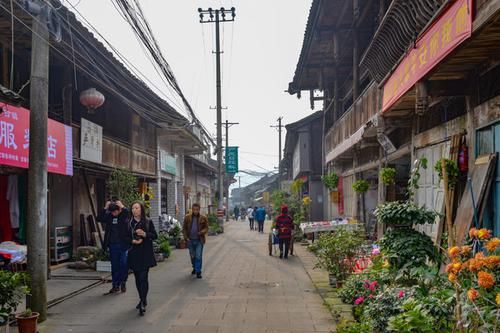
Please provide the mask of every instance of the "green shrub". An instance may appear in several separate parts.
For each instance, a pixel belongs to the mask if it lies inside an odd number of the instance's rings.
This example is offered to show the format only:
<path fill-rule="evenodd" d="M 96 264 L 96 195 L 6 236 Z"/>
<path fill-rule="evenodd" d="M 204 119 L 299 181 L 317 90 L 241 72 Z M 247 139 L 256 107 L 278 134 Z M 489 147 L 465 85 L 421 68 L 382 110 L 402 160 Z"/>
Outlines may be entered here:
<path fill-rule="evenodd" d="M 0 270 L 0 326 L 5 324 L 8 320 L 10 314 L 14 312 L 23 299 L 29 292 L 28 283 L 29 285 L 29 278 L 27 274 L 23 273 L 15 273 L 8 271 Z"/>
<path fill-rule="evenodd" d="M 321 179 L 326 188 L 330 190 L 337 188 L 339 180 L 339 176 L 336 173 L 332 172 L 330 173 L 322 176 Z"/>
<path fill-rule="evenodd" d="M 369 188 L 369 184 L 366 180 L 362 179 L 355 181 L 352 186 L 352 187 L 355 192 L 359 194 L 367 192 Z"/>
<path fill-rule="evenodd" d="M 387 288 L 385 291 L 378 295 L 370 302 L 365 305 L 362 317 L 360 322 L 368 322 L 373 328 L 373 332 L 378 332 L 383 333 L 388 332 L 387 325 L 390 318 L 403 312 L 402 305 L 405 299 L 410 296 L 411 291 L 407 289 L 393 288 Z"/>
<path fill-rule="evenodd" d="M 339 290 L 338 294 L 341 300 L 345 303 L 350 304 L 354 304 L 355 299 L 360 296 L 365 284 L 365 281 L 368 280 L 368 276 L 364 274 L 351 274 L 346 280 L 343 285 L 341 289 Z"/>
<path fill-rule="evenodd" d="M 369 333 L 373 332 L 371 327 L 370 326 L 367 322 L 362 323 L 354 322 L 348 322 L 344 321 L 337 325 L 337 327 L 335 331 L 337 333 Z"/>
<path fill-rule="evenodd" d="M 434 211 L 428 210 L 424 207 L 417 207 L 414 203 L 407 201 L 403 202 L 388 202 L 381 204 L 375 209 L 374 214 L 379 222 L 389 226 L 402 225 L 410 226 L 412 225 L 433 224 L 439 215 Z"/>

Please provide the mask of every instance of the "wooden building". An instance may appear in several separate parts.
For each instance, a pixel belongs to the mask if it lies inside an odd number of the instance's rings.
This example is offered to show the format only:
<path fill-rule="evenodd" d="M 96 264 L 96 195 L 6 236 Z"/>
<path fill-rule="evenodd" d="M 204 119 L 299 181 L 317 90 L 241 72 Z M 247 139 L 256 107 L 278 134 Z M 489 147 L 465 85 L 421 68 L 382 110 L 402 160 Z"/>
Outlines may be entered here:
<path fill-rule="evenodd" d="M 314 0 L 311 6 L 303 46 L 293 80 L 289 85 L 289 93 L 300 96 L 303 91 L 309 91 L 312 106 L 321 101 L 325 121 L 323 151 L 325 172 L 334 171 L 341 175 L 342 191 L 335 202 L 325 202 L 326 216 L 349 215 L 364 220 L 373 235 L 382 233 L 381 228 L 377 228 L 372 212 L 379 202 L 404 198 L 405 189 L 413 159 L 427 157 L 430 166 L 422 176 L 416 202 L 443 212 L 442 187 L 433 169 L 433 163 L 443 157 L 458 159 L 458 153 L 466 145 L 469 153 L 469 170 L 473 170 L 475 158 L 480 154 L 498 152 L 498 110 L 499 81 L 498 77 L 500 0 L 434 0 L 326 1 Z M 499 232 L 500 218 L 495 213 L 500 206 L 498 179 L 492 186 L 483 223 Z M 394 166 L 397 170 L 396 185 L 388 188 L 382 185 L 379 179 L 379 170 L 385 166 Z M 368 180 L 371 188 L 365 195 L 357 196 L 352 191 L 352 182 L 360 178 Z M 442 225 L 423 228 L 437 240 L 442 230 Z M 456 207 L 467 184 L 461 183 L 457 192 Z M 467 179 L 467 172 L 463 171 L 462 179 Z"/>

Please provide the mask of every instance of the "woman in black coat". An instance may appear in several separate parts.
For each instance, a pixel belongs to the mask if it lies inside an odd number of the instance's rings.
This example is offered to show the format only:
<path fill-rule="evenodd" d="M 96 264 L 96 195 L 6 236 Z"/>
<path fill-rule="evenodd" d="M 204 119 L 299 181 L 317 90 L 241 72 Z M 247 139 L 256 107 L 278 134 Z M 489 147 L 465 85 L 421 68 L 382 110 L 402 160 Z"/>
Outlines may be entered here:
<path fill-rule="evenodd" d="M 144 315 L 145 309 L 147 305 L 147 296 L 149 287 L 148 278 L 148 273 L 150 268 L 156 265 L 156 262 L 153 250 L 153 241 L 158 237 L 152 221 L 146 218 L 144 206 L 141 202 L 134 202 L 131 207 L 132 217 L 129 224 L 130 237 L 130 241 L 132 245 L 128 253 L 128 263 L 130 268 L 133 272 L 136 280 L 136 285 L 140 299 L 139 303 L 136 307 L 139 311 L 140 316 Z"/>

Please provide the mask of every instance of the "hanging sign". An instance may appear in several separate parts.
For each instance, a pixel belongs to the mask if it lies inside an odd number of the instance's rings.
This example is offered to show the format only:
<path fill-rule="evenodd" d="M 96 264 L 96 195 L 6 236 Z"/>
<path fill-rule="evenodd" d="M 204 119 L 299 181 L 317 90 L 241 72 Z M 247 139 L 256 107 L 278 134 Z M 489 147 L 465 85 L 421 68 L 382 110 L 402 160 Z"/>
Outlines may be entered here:
<path fill-rule="evenodd" d="M 238 168 L 238 147 L 227 147 L 226 150 L 225 160 L 226 168 L 226 173 L 236 173 L 239 171 Z"/>
<path fill-rule="evenodd" d="M 421 79 L 427 74 L 460 44 L 471 36 L 472 28 L 472 0 L 457 0 L 438 18 L 416 43 L 414 48 L 410 51 L 407 54 L 385 84 L 383 90 L 383 101 L 382 112 L 386 111 L 392 106 Z"/>
<path fill-rule="evenodd" d="M 17 107 L 7 104 L 1 105 L 0 122 L 0 164 L 23 168 L 29 168 L 29 148 L 30 126 L 30 110 L 21 107 Z M 47 149 L 47 164 L 49 172 L 67 175 L 73 175 L 72 134 L 72 128 L 56 121 L 48 118 Z"/>
<path fill-rule="evenodd" d="M 102 127 L 83 118 L 81 118 L 81 137 L 80 158 L 84 160 L 97 163 L 102 163 Z"/>

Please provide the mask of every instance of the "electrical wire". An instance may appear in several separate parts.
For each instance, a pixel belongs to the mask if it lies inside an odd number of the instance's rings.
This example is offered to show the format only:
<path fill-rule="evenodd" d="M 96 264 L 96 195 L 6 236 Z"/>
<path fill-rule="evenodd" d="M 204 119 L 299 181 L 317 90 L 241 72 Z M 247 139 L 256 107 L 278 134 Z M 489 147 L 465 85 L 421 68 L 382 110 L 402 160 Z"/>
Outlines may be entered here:
<path fill-rule="evenodd" d="M 10 77 L 10 90 L 13 91 L 14 87 L 13 88 L 14 80 L 14 48 L 15 50 L 14 43 L 15 43 L 14 36 L 14 15 L 13 4 L 13 0 L 10 0 L 11 16 L 11 56 Z"/>
<path fill-rule="evenodd" d="M 109 83 L 104 82 L 95 75 L 94 76 L 94 71 L 89 70 L 86 66 L 81 63 L 74 62 L 63 52 L 57 47 L 49 41 L 43 41 L 46 43 L 55 51 L 71 63 L 72 63 L 82 71 L 106 89 L 114 94 L 121 99 L 124 104 L 128 105 L 135 111 L 146 119 L 154 123 L 159 121 L 179 123 L 177 122 L 182 119 L 176 119 L 171 117 L 165 113 L 165 110 L 158 109 L 159 113 L 163 115 L 161 117 L 156 116 L 156 120 L 149 115 L 149 108 L 145 109 L 140 105 L 132 101 L 128 98 L 115 87 L 109 84 L 110 80 L 105 80 Z M 22 19 L 17 16 L 13 12 L 9 12 L 9 9 L 0 3 L 0 7 L 4 9 L 7 12 L 13 14 L 15 19 L 22 24 L 25 28 L 34 33 L 30 26 L 27 25 Z M 20 8 L 33 18 L 33 20 L 39 20 L 22 7 Z M 75 53 L 84 59 L 85 57 L 77 52 Z M 130 89 L 129 91 L 129 95 L 134 95 Z M 43 40 L 44 40 L 39 34 L 35 34 Z M 135 96 L 143 102 L 139 96 Z M 157 106 L 149 104 L 154 108 Z"/>

